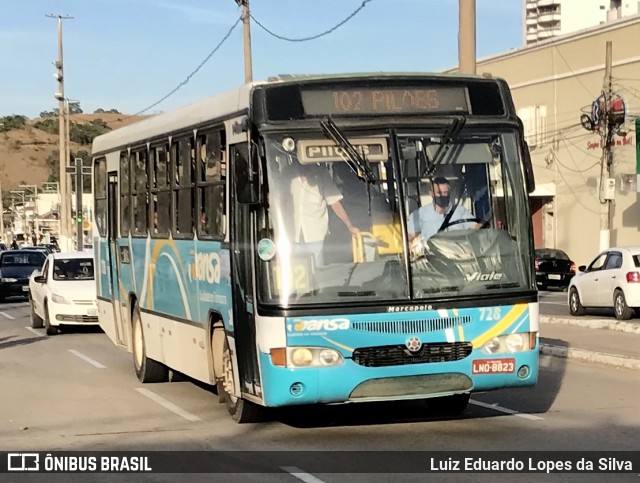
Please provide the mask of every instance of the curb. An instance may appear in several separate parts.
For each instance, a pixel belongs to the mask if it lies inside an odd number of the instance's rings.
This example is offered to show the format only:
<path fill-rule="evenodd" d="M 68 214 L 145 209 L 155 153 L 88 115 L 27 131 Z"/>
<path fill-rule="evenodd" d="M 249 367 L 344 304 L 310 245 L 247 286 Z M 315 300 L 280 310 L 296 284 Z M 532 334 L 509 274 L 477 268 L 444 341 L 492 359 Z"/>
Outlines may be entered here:
<path fill-rule="evenodd" d="M 542 323 L 575 326 L 585 328 L 610 330 L 628 333 L 632 333 L 640 335 L 640 323 L 634 323 L 619 321 L 615 321 L 603 319 L 596 319 L 572 318 L 553 316 L 539 315 L 539 322 Z"/>
<path fill-rule="evenodd" d="M 541 343 L 540 346 L 540 354 L 563 358 L 578 360 L 583 362 L 587 362 L 616 367 L 622 367 L 628 369 L 640 371 L 640 359 L 636 359 L 623 356 L 608 354 L 580 349 L 576 349 L 565 347 Z"/>

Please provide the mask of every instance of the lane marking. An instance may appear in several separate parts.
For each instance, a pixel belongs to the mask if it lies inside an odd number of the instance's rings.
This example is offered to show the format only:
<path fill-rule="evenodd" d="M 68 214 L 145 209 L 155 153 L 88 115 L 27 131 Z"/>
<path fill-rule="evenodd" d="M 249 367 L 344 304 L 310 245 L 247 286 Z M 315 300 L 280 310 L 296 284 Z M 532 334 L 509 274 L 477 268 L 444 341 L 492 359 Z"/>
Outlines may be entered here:
<path fill-rule="evenodd" d="M 538 303 L 548 305 L 553 305 L 567 307 L 568 309 L 568 304 L 565 302 L 551 302 L 541 301 Z"/>
<path fill-rule="evenodd" d="M 43 337 L 45 335 L 43 332 L 39 332 L 39 331 L 29 326 L 25 326 L 25 329 L 29 331 L 39 337 Z"/>
<path fill-rule="evenodd" d="M 285 466 L 280 468 L 293 476 L 298 479 L 306 483 L 324 483 L 324 481 L 310 474 L 305 472 L 299 468 L 294 466 Z"/>
<path fill-rule="evenodd" d="M 164 398 L 153 392 L 145 388 L 136 388 L 134 389 L 143 395 L 172 412 L 189 421 L 194 422 L 201 421 L 201 418 L 187 411 Z"/>
<path fill-rule="evenodd" d="M 7 318 L 8 319 L 15 320 L 15 317 L 14 317 L 10 315 L 5 312 L 0 312 L 0 314 Z"/>
<path fill-rule="evenodd" d="M 106 368 L 106 366 L 96 361 L 85 355 L 80 352 L 73 349 L 68 349 L 69 353 L 70 352 L 81 359 L 85 360 L 87 362 L 97 368 Z"/>
<path fill-rule="evenodd" d="M 530 420 L 543 420 L 544 418 L 537 416 L 521 412 L 500 406 L 496 403 L 497 404 L 490 404 L 479 401 L 474 400 L 470 400 L 469 403 L 474 405 L 504 413 L 519 417 Z"/>

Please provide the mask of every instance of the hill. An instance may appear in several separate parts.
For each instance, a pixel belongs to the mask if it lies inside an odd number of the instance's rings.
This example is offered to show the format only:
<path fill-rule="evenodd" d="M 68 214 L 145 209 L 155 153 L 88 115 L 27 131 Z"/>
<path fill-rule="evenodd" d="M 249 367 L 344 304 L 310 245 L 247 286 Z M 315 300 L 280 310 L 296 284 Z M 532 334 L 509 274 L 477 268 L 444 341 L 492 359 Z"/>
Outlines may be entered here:
<path fill-rule="evenodd" d="M 51 174 L 57 181 L 58 173 L 58 163 L 53 161 L 58 157 L 59 137 L 57 133 L 58 123 L 58 117 L 27 120 L 23 128 L 13 129 L 0 133 L 0 180 L 3 194 L 18 188 L 20 184 L 38 185 L 49 180 Z M 96 133 L 111 131 L 142 119 L 146 116 L 129 116 L 125 114 L 109 113 L 97 114 L 74 114 L 70 116 L 69 121 L 73 137 L 77 142 L 71 142 L 71 153 L 91 152 L 91 140 Z"/>

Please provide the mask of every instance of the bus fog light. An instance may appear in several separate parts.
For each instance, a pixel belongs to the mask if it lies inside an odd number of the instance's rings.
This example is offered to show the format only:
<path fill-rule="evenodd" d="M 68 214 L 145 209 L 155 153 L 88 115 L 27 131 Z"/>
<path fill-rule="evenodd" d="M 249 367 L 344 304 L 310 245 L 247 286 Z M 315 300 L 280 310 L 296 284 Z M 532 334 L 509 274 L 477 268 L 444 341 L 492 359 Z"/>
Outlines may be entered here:
<path fill-rule="evenodd" d="M 525 339 L 523 334 L 517 333 L 507 335 L 506 340 L 507 351 L 512 352 L 519 352 L 525 349 Z"/>
<path fill-rule="evenodd" d="M 284 139 L 283 138 L 282 145 L 285 151 L 289 152 L 293 152 L 295 149 L 295 142 L 292 138 L 288 137 Z"/>
<path fill-rule="evenodd" d="M 520 367 L 517 372 L 517 376 L 521 379 L 525 379 L 530 375 L 530 371 L 529 367 L 530 366 L 524 365 Z"/>
<path fill-rule="evenodd" d="M 482 348 L 483 352 L 491 354 L 496 353 L 500 351 L 500 342 L 498 338 L 493 338 L 488 341 L 484 344 Z"/>
<path fill-rule="evenodd" d="M 319 356 L 318 358 L 320 363 L 325 366 L 330 366 L 339 365 L 342 361 L 342 357 L 340 353 L 332 349 L 324 349 L 319 352 Z"/>
<path fill-rule="evenodd" d="M 297 348 L 293 350 L 291 359 L 294 366 L 303 367 L 309 366 L 313 360 L 313 353 L 307 348 Z"/>

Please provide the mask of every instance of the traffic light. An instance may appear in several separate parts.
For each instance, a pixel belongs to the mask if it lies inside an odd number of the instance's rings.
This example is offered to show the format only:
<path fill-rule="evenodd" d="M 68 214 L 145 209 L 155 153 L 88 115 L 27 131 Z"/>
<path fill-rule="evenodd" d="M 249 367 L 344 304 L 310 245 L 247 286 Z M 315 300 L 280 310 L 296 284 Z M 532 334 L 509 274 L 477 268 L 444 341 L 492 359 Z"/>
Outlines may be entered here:
<path fill-rule="evenodd" d="M 76 220 L 79 224 L 80 223 L 84 220 L 83 219 L 82 215 L 78 215 L 76 218 Z"/>

